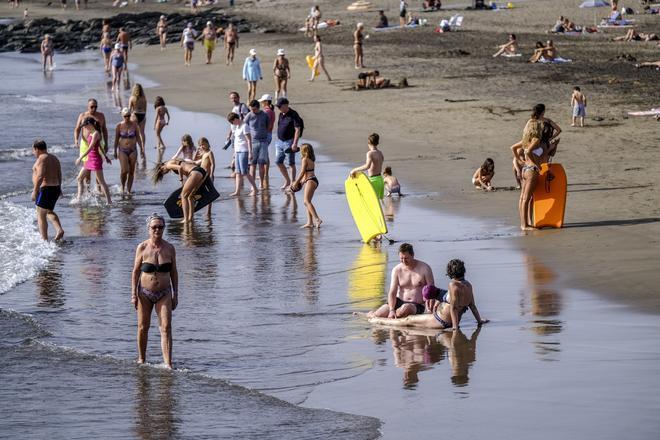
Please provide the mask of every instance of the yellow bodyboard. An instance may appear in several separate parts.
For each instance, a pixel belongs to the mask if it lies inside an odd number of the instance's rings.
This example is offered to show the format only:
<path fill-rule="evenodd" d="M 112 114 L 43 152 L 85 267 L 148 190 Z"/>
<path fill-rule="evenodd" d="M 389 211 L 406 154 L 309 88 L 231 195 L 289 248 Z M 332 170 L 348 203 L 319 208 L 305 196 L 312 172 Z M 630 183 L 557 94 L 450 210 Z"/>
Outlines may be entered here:
<path fill-rule="evenodd" d="M 306 56 L 306 61 L 309 69 L 311 70 L 313 69 L 315 60 L 313 56 L 309 55 Z M 314 76 L 319 76 L 320 74 L 318 67 L 317 68 L 314 73 Z"/>
<path fill-rule="evenodd" d="M 367 176 L 361 173 L 355 178 L 349 177 L 345 182 L 345 190 L 347 199 L 353 218 L 362 238 L 363 242 L 367 243 L 377 236 L 388 232 L 380 202 Z"/>

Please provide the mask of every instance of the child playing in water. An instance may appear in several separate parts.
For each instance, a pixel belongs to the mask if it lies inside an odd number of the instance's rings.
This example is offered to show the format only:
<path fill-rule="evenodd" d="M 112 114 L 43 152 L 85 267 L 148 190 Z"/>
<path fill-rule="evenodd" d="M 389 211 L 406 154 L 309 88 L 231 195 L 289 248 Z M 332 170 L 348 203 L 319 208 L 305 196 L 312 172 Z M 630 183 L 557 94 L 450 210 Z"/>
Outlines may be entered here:
<path fill-rule="evenodd" d="M 387 166 L 384 171 L 383 174 L 385 188 L 386 196 L 391 197 L 395 193 L 401 196 L 400 184 L 398 180 L 392 173 L 391 167 Z"/>
<path fill-rule="evenodd" d="M 491 181 L 495 173 L 494 168 L 494 162 L 492 158 L 487 158 L 480 168 L 476 170 L 472 178 L 472 182 L 475 188 L 490 191 L 494 190 L 491 184 Z"/>
<path fill-rule="evenodd" d="M 586 96 L 581 92 L 580 87 L 576 86 L 571 97 L 571 106 L 573 110 L 572 117 L 572 122 L 571 126 L 575 127 L 579 118 L 579 126 L 584 128 L 584 119 L 586 115 L 586 111 L 587 101 Z"/>

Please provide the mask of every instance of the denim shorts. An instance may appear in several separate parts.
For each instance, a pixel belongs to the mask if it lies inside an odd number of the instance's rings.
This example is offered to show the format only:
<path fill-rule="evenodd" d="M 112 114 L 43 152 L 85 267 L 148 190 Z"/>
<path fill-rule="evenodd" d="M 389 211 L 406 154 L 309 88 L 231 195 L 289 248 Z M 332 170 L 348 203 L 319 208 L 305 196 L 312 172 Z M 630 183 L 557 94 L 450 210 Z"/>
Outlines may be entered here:
<path fill-rule="evenodd" d="M 269 160 L 268 153 L 268 145 L 267 141 L 262 141 L 254 140 L 252 143 L 252 158 L 251 165 L 255 165 L 259 164 L 263 165 L 267 164 Z"/>
<path fill-rule="evenodd" d="M 276 154 L 276 164 L 284 164 L 285 160 L 285 156 L 288 156 L 287 165 L 291 166 L 295 165 L 295 152 L 285 153 L 285 150 L 291 147 L 293 143 L 293 139 L 284 141 L 278 139 L 275 144 Z"/>
<path fill-rule="evenodd" d="M 240 175 L 248 175 L 248 152 L 235 152 L 235 172 Z"/>

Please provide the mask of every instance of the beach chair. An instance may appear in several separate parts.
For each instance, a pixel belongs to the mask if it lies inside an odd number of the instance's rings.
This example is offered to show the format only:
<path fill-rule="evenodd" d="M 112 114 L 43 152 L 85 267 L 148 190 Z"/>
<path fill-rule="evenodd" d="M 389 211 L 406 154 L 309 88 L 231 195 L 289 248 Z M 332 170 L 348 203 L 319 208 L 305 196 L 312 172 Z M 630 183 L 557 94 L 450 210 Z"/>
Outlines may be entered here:
<path fill-rule="evenodd" d="M 463 16 L 455 16 L 455 19 L 453 25 L 450 20 L 451 31 L 457 31 L 462 28 L 463 18 Z"/>

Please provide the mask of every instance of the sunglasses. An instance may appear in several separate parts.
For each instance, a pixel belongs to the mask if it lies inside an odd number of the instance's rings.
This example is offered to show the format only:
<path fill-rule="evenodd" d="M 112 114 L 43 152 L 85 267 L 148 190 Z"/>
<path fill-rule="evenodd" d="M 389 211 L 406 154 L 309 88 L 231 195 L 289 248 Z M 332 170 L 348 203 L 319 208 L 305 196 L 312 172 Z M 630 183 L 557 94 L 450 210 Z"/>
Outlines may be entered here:
<path fill-rule="evenodd" d="M 158 226 L 151 226 L 150 229 L 153 230 L 163 230 L 164 228 L 164 226 L 160 225 Z"/>

